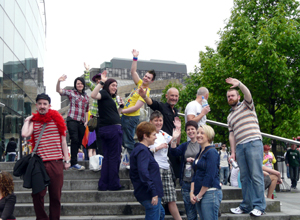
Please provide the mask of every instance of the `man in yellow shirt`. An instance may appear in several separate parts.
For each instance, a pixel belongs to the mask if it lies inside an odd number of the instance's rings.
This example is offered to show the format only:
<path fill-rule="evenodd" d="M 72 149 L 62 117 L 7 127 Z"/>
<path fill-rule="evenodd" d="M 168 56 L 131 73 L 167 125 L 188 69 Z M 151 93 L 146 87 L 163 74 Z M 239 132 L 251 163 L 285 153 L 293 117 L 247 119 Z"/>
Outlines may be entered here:
<path fill-rule="evenodd" d="M 130 154 L 134 147 L 135 142 L 134 140 L 134 136 L 136 128 L 139 122 L 140 112 L 140 108 L 144 105 L 145 101 L 137 92 L 140 87 L 147 90 L 147 95 L 149 98 L 150 90 L 149 85 L 154 81 L 156 74 L 154 70 L 149 70 L 144 76 L 142 80 L 136 71 L 137 69 L 137 63 L 139 52 L 134 49 L 132 52 L 133 56 L 133 60 L 131 68 L 131 72 L 132 78 L 136 86 L 131 92 L 130 94 L 126 99 L 124 107 L 122 111 L 122 116 L 121 120 L 123 133 L 123 145 L 127 150 L 129 154 Z"/>

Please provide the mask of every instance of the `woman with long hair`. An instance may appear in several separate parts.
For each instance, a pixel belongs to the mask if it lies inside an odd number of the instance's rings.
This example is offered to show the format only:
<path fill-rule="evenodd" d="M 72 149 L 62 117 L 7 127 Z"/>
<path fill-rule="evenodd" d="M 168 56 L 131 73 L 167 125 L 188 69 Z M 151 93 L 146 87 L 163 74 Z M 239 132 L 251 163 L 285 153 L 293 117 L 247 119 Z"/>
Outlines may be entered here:
<path fill-rule="evenodd" d="M 9 219 L 11 220 L 15 220 L 15 218 L 13 214 L 16 201 L 16 197 L 14 193 L 13 194 L 14 189 L 14 185 L 12 176 L 8 173 L 4 171 L 0 171 L 0 220 L 5 220 Z"/>

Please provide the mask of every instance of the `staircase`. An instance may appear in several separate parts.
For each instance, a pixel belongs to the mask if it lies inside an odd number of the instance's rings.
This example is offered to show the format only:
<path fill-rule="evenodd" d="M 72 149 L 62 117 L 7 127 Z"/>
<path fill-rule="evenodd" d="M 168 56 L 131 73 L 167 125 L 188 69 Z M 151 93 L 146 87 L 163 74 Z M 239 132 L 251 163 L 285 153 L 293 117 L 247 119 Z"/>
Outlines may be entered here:
<path fill-rule="evenodd" d="M 95 219 L 138 220 L 144 219 L 144 208 L 136 200 L 133 194 L 133 187 L 130 181 L 128 169 L 120 172 L 121 185 L 125 186 L 126 190 L 118 191 L 97 191 L 98 182 L 101 172 L 94 172 L 89 170 L 79 171 L 68 170 L 64 172 L 64 182 L 61 200 L 61 219 L 82 219 L 90 220 Z M 30 189 L 22 188 L 23 182 L 20 178 L 14 177 L 15 189 L 15 193 L 17 197 L 17 202 L 14 213 L 18 220 L 34 220 L 35 218 Z M 219 219 L 223 220 L 240 219 L 253 219 L 248 214 L 238 215 L 230 214 L 229 209 L 238 206 L 241 201 L 242 196 L 241 189 L 227 186 L 223 186 L 223 199 L 220 208 L 222 215 Z M 266 215 L 261 216 L 260 219 L 281 220 L 300 219 L 300 216 L 290 216 L 280 212 L 280 201 L 267 199 Z M 177 205 L 180 211 L 184 211 L 184 206 L 179 186 L 177 186 Z M 0 169 L 8 171 L 12 174 L 14 163 L 7 162 L 5 163 L 0 163 Z M 45 207 L 48 211 L 48 193 L 45 198 Z M 80 163 L 88 168 L 88 162 L 84 161 Z M 166 216 L 165 219 L 173 219 L 172 216 Z M 187 219 L 184 214 L 183 219 Z"/>

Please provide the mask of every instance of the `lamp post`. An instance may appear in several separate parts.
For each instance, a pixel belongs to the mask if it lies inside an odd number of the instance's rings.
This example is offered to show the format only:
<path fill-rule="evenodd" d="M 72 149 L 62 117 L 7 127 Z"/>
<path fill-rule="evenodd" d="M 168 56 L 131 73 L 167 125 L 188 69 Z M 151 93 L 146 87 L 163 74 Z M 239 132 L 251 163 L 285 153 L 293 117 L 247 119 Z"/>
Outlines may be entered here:
<path fill-rule="evenodd" d="M 5 149 L 4 140 L 4 119 L 5 115 L 2 110 L 3 119 L 2 130 L 2 134 L 0 150 L 0 163 L 2 160 L 2 155 Z M 5 104 L 0 102 L 0 108 L 4 108 L 5 106 Z"/>

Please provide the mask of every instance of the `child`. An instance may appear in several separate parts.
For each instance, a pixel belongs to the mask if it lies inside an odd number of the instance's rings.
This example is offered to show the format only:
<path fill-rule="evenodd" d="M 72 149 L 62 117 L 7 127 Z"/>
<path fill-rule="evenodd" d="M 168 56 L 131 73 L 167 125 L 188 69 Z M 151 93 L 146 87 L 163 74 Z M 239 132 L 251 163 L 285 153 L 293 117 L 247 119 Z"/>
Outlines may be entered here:
<path fill-rule="evenodd" d="M 176 197 L 176 193 L 169 162 L 167 157 L 168 151 L 168 144 L 172 142 L 172 141 L 177 142 L 177 139 L 180 135 L 181 125 L 180 121 L 174 122 L 175 128 L 173 132 L 173 137 L 161 130 L 163 123 L 163 115 L 158 111 L 154 111 L 150 117 L 150 123 L 156 127 L 156 135 L 157 139 L 153 145 L 149 146 L 150 150 L 154 153 L 154 157 L 158 164 L 160 169 L 160 173 L 163 186 L 164 195 L 161 202 L 168 204 L 169 211 L 175 220 L 181 219 L 176 203 L 177 198 Z"/>

